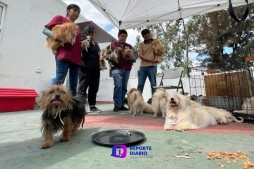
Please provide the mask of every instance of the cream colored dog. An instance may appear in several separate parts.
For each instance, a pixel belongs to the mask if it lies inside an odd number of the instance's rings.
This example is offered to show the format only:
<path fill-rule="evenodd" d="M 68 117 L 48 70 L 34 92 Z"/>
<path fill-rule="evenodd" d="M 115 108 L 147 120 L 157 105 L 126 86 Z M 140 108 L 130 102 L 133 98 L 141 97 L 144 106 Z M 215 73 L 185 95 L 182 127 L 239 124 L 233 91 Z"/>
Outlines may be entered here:
<path fill-rule="evenodd" d="M 208 112 L 203 109 L 198 108 L 194 107 L 191 107 L 191 100 L 185 96 L 182 95 L 178 93 L 174 93 L 173 95 L 169 97 L 167 107 L 166 113 L 166 117 L 164 127 L 165 130 L 174 130 L 178 131 L 189 130 L 193 129 L 204 128 L 210 125 L 217 125 L 216 121 L 213 116 L 211 116 Z"/>
<path fill-rule="evenodd" d="M 145 112 L 149 111 L 148 112 L 152 110 L 150 105 L 145 102 L 142 95 L 136 88 L 133 88 L 129 90 L 127 94 L 128 107 L 129 107 L 131 115 L 133 112 L 133 116 L 135 116 L 139 111 L 141 115 L 142 115 L 145 110 Z"/>
<path fill-rule="evenodd" d="M 46 38 L 47 46 L 51 49 L 53 53 L 56 53 L 58 48 L 62 46 L 64 46 L 65 43 L 69 43 L 73 45 L 74 44 L 76 40 L 76 36 L 78 32 L 78 28 L 79 28 L 76 24 L 69 22 L 59 25 L 57 25 L 52 28 L 52 36 L 54 37 L 50 38 L 48 36 L 47 40 Z"/>
<path fill-rule="evenodd" d="M 226 124 L 234 121 L 240 123 L 241 123 L 245 120 L 241 117 L 238 118 L 241 120 L 236 119 L 231 113 L 223 109 L 219 109 L 214 107 L 204 106 L 197 102 L 193 101 L 191 101 L 191 107 L 193 108 L 202 109 L 209 113 L 210 115 L 214 117 L 218 124 Z"/>
<path fill-rule="evenodd" d="M 162 114 L 162 118 L 165 118 L 166 114 L 167 104 L 167 100 L 169 96 L 165 89 L 161 88 L 160 88 L 153 94 L 152 99 L 152 101 L 151 106 L 154 113 L 154 116 L 152 117 L 156 118 L 158 113 L 161 113 Z"/>

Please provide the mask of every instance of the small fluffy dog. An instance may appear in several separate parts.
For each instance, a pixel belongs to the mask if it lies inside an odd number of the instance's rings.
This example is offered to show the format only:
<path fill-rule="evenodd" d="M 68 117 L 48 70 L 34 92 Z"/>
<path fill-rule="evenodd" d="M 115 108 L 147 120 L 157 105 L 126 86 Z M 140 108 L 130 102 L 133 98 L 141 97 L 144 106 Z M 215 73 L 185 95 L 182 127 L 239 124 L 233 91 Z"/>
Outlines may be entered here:
<path fill-rule="evenodd" d="M 69 43 L 73 45 L 74 44 L 76 40 L 76 36 L 78 31 L 78 27 L 76 24 L 69 22 L 59 25 L 57 25 L 52 28 L 52 36 L 54 37 L 49 37 L 46 39 L 47 45 L 53 52 L 54 53 L 56 53 L 58 48 L 62 46 L 64 46 L 65 43 Z"/>
<path fill-rule="evenodd" d="M 190 106 L 193 108 L 202 109 L 209 113 L 217 122 L 219 124 L 226 124 L 234 121 L 235 122 L 241 123 L 245 120 L 241 117 L 238 118 L 241 120 L 236 119 L 231 113 L 223 109 L 219 109 L 214 107 L 206 106 L 204 106 L 197 102 L 193 101 L 191 101 Z"/>
<path fill-rule="evenodd" d="M 133 88 L 129 90 L 127 94 L 127 98 L 128 106 L 130 110 L 131 115 L 133 112 L 133 116 L 135 116 L 139 111 L 141 115 L 142 115 L 144 111 L 147 112 L 151 112 L 152 110 L 150 105 L 145 102 L 142 95 L 136 88 Z"/>
<path fill-rule="evenodd" d="M 163 56 L 162 56 L 164 51 L 164 47 L 161 42 L 157 39 L 156 39 L 152 41 L 152 46 L 155 56 L 154 60 L 159 62 L 157 63 L 161 63 L 163 60 Z"/>
<path fill-rule="evenodd" d="M 48 89 L 44 91 L 40 97 L 39 103 L 40 107 L 43 111 L 42 118 L 42 124 L 43 142 L 41 146 L 42 149 L 50 148 L 54 145 L 53 134 L 60 130 L 64 130 L 60 138 L 60 141 L 63 142 L 70 140 L 71 135 L 79 128 L 79 126 L 83 124 L 85 117 L 85 107 L 83 102 L 76 97 L 72 97 L 69 91 L 61 85 L 51 85 Z"/>
<path fill-rule="evenodd" d="M 118 60 L 120 55 L 122 52 L 122 48 L 119 47 L 117 48 L 112 52 L 111 53 L 111 54 L 107 56 L 107 59 L 109 62 L 110 67 L 114 67 L 115 65 L 113 64 L 117 64 L 120 62 Z"/>
<path fill-rule="evenodd" d="M 160 88 L 153 94 L 152 99 L 152 101 L 151 106 L 154 113 L 154 114 L 153 118 L 154 117 L 156 118 L 158 113 L 162 113 L 162 118 L 165 118 L 167 106 L 168 95 L 169 96 L 165 89 L 161 88 Z"/>
<path fill-rule="evenodd" d="M 196 107 L 191 107 L 191 100 L 184 96 L 178 93 L 174 93 L 173 95 L 169 97 L 167 107 L 166 114 L 166 118 L 164 126 L 165 131 L 166 130 L 174 130 L 178 131 L 189 130 L 193 129 L 204 128 L 210 125 L 216 125 L 217 123 L 213 116 L 211 116 L 208 112 L 203 109 L 195 108 Z"/>
<path fill-rule="evenodd" d="M 133 50 L 128 47 L 130 46 L 125 46 L 123 52 L 123 58 L 125 58 L 127 60 L 134 61 L 134 54 Z"/>
<path fill-rule="evenodd" d="M 86 46 L 85 50 L 88 52 L 88 48 L 90 47 L 91 38 L 92 37 L 88 35 L 87 37 L 86 35 L 86 39 L 81 42 L 84 43 Z"/>
<path fill-rule="evenodd" d="M 99 59 L 100 70 L 103 70 L 107 69 L 105 59 L 106 59 L 108 55 L 110 55 L 112 51 L 110 50 L 112 49 L 102 49 L 99 54 L 100 58 Z"/>

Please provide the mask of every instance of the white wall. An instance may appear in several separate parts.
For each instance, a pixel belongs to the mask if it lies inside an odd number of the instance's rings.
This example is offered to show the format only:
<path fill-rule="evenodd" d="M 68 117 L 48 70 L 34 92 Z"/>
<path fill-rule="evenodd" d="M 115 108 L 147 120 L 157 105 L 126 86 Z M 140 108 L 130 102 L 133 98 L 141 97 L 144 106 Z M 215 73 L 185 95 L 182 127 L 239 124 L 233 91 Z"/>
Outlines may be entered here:
<path fill-rule="evenodd" d="M 55 76 L 55 64 L 54 57 L 50 50 L 45 47 L 45 35 L 42 34 L 43 27 L 56 15 L 66 15 L 66 4 L 60 0 L 0 0 L 3 3 L 7 5 L 4 22 L 4 26 L 0 43 L 0 87 L 30 88 L 34 88 L 38 93 L 51 83 L 51 78 Z M 82 22 L 87 21 L 82 15 L 77 22 Z M 37 68 L 41 68 L 42 72 L 38 73 L 35 72 Z"/>

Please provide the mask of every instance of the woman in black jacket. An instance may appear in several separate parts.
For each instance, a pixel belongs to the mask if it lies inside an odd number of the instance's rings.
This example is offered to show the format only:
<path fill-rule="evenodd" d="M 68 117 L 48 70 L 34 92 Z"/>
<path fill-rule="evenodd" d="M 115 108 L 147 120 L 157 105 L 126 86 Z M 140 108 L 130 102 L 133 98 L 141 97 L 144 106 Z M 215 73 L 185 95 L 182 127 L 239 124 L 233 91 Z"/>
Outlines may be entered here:
<path fill-rule="evenodd" d="M 95 42 L 93 41 L 95 34 L 95 27 L 91 26 L 89 26 L 84 29 L 84 36 L 85 40 L 83 41 L 82 42 L 82 59 L 83 63 L 80 68 L 79 78 L 79 82 L 78 97 L 85 101 L 87 88 L 88 88 L 88 102 L 90 109 L 91 112 L 102 112 L 95 106 L 96 104 L 96 100 L 97 94 L 99 87 L 100 75 L 99 58 L 99 54 L 100 50 L 99 45 Z"/>

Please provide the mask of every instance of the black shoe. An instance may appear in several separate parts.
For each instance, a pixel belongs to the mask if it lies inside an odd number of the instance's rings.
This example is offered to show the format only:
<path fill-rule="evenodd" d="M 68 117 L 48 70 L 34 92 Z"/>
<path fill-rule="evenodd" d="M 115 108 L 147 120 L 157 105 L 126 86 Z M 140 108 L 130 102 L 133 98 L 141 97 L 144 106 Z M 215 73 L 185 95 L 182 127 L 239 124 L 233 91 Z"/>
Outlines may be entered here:
<path fill-rule="evenodd" d="M 122 105 L 119 110 L 126 111 L 130 110 Z"/>
<path fill-rule="evenodd" d="M 90 107 L 90 112 L 93 113 L 98 113 L 103 112 L 101 110 L 94 106 L 92 107 Z"/>
<path fill-rule="evenodd" d="M 119 111 L 121 107 L 115 106 L 113 110 L 114 112 L 118 112 Z"/>

